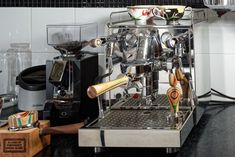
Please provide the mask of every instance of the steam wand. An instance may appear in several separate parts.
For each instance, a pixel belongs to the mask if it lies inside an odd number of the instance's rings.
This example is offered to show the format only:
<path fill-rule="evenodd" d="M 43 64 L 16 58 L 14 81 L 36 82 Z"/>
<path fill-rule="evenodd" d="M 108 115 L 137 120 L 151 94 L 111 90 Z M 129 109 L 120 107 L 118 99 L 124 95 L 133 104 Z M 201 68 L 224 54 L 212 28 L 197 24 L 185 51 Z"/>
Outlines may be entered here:
<path fill-rule="evenodd" d="M 89 43 L 92 43 L 93 47 L 99 47 L 105 45 L 106 45 L 106 55 L 108 63 L 108 73 L 104 74 L 103 76 L 99 77 L 97 82 L 100 83 L 105 77 L 109 77 L 109 81 L 110 79 L 110 75 L 111 75 L 113 71 L 113 67 L 112 56 L 114 52 L 115 48 L 115 43 L 121 39 L 122 37 L 122 33 L 118 33 L 116 37 L 116 35 L 111 35 L 105 38 L 101 38 L 95 39 Z M 102 103 L 102 99 L 100 95 L 112 89 L 114 89 L 111 87 L 110 87 L 111 89 L 101 89 L 101 92 L 99 88 L 102 86 L 102 82 L 101 84 L 97 84 L 101 86 L 99 86 L 93 85 L 95 86 L 91 86 L 87 89 L 87 93 L 90 98 L 92 98 L 97 97 L 98 99 L 99 117 L 99 118 L 103 118 L 104 116 L 104 111 Z M 109 108 L 111 108 L 111 96 L 109 92 Z M 97 86 L 97 90 L 96 88 Z M 117 87 L 113 87 L 115 88 Z M 103 90 L 105 91 L 102 91 Z"/>
<path fill-rule="evenodd" d="M 111 43 L 107 45 L 106 49 L 108 49 L 105 51 L 109 53 L 107 53 L 108 65 L 108 73 L 104 75 L 103 75 L 102 79 L 106 77 L 109 77 L 110 80 L 110 75 L 112 74 L 113 70 L 112 53 L 113 55 L 114 47 L 115 43 L 113 42 L 111 42 Z M 98 96 L 98 100 L 99 114 L 99 118 L 103 118 L 104 116 L 104 111 L 102 103 L 102 99 L 101 96 Z M 111 99 L 109 99 L 109 109 L 111 106 Z M 109 97 L 111 97 L 110 93 L 109 92 Z"/>

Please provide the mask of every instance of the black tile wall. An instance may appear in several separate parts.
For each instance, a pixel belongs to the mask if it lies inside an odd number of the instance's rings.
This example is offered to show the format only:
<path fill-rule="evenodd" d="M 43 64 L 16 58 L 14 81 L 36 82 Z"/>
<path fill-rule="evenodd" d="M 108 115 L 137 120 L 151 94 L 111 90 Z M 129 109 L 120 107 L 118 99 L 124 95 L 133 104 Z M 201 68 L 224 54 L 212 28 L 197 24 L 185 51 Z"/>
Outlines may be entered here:
<path fill-rule="evenodd" d="M 203 2 L 203 0 L 0 0 L 0 7 L 125 7 L 129 5 L 151 5 L 155 4 L 160 5 L 167 5 L 172 4 L 177 5 L 175 4 L 181 5 L 185 5 L 197 8 L 201 8 L 204 7 Z"/>

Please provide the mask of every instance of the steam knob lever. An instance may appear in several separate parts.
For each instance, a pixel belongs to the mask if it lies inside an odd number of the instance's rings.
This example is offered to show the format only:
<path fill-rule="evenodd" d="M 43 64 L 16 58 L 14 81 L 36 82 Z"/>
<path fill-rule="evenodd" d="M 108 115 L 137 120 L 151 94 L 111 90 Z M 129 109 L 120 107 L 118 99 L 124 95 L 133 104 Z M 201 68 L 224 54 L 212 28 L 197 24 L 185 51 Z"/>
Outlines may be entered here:
<path fill-rule="evenodd" d="M 167 95 L 169 103 L 170 103 L 170 109 L 171 113 L 175 113 L 173 114 L 177 117 L 178 114 L 177 114 L 179 111 L 179 103 L 181 94 L 180 93 L 180 89 L 177 87 L 170 87 L 167 91 Z"/>

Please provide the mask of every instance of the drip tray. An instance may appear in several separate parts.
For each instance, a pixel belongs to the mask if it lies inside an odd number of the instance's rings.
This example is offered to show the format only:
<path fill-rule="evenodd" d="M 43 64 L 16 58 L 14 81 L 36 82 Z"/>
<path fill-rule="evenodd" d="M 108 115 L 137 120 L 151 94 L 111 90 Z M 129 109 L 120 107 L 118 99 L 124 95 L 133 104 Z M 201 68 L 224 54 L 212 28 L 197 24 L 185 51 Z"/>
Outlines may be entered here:
<path fill-rule="evenodd" d="M 169 108 L 170 106 L 166 95 L 158 95 L 151 105 L 147 105 L 145 100 L 141 99 L 131 96 L 127 99 L 121 100 L 112 106 L 110 111 L 107 112 L 104 117 L 96 120 L 88 125 L 84 126 L 83 128 L 79 129 L 79 146 L 82 147 L 181 147 L 194 125 L 194 121 L 193 114 L 196 109 L 192 109 L 188 106 L 180 106 L 180 111 L 178 115 L 178 118 L 174 118 L 171 113 Z"/>
<path fill-rule="evenodd" d="M 101 119 L 98 119 L 90 124 L 79 129 L 79 146 L 82 147 L 181 147 L 194 125 L 193 111 L 189 110 L 181 111 L 182 116 L 177 121 L 167 118 L 170 114 L 170 110 L 159 109 L 161 110 L 112 110 Z"/>

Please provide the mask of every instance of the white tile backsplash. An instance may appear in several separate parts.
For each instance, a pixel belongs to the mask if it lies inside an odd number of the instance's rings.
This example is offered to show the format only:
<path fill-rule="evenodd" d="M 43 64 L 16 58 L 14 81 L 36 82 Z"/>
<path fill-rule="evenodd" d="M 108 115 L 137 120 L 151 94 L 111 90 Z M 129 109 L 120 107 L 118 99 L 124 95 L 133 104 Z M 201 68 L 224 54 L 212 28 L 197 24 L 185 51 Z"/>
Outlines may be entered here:
<path fill-rule="evenodd" d="M 98 35 L 103 36 L 107 32 L 105 25 L 108 21 L 111 12 L 116 11 L 125 10 L 125 8 L 0 8 L 0 21 L 1 19 L 0 32 L 1 36 L 0 41 L 0 50 L 6 51 L 9 47 L 9 44 L 13 42 L 28 42 L 32 44 L 32 51 L 33 65 L 44 64 L 47 59 L 51 59 L 55 56 L 59 55 L 59 53 L 51 47 L 47 45 L 46 30 L 46 24 L 68 24 L 75 23 L 79 24 L 94 23 L 98 23 Z M 215 20 L 209 20 L 208 22 L 199 24 L 194 27 L 194 38 L 196 69 L 197 92 L 199 95 L 205 92 L 211 87 L 223 93 L 231 96 L 235 96 L 234 91 L 235 85 L 233 80 L 235 76 L 233 72 L 235 56 L 235 12 L 230 12 Z M 166 80 L 168 75 L 161 72 L 160 82 Z M 159 88 L 163 91 L 169 86 L 164 84 Z M 211 72 L 209 72 L 207 68 L 209 65 Z M 210 58 L 210 62 L 206 61 Z"/>
<path fill-rule="evenodd" d="M 210 54 L 235 54 L 235 50 L 234 52 L 235 47 L 234 43 L 235 39 L 235 20 L 234 22 L 235 17 L 235 13 L 234 12 L 232 13 L 228 13 L 224 15 L 216 20 L 208 23 L 209 37 L 207 41 L 208 41 L 209 48 L 210 50 Z"/>
<path fill-rule="evenodd" d="M 46 64 L 46 60 L 51 60 L 55 57 L 60 55 L 60 53 L 58 52 L 42 52 L 38 53 L 40 52 L 34 53 L 36 52 L 32 53 L 32 62 L 33 60 L 32 65 L 33 66 Z"/>
<path fill-rule="evenodd" d="M 195 87 L 197 96 L 200 96 L 204 94 L 205 94 L 211 90 L 210 68 L 210 55 L 208 54 L 195 54 L 195 81 L 196 87 Z"/>
<path fill-rule="evenodd" d="M 98 25 L 98 34 L 99 36 L 103 36 L 104 35 L 106 30 L 105 29 L 105 24 L 109 21 L 109 17 L 111 12 L 124 10 L 124 8 L 76 8 L 75 13 L 76 11 L 76 18 L 75 22 L 78 23 L 91 23 L 96 22 Z"/>
<path fill-rule="evenodd" d="M 194 43 L 194 47 L 196 55 L 197 54 L 209 54 L 209 45 L 207 41 L 209 41 L 209 37 L 210 37 L 209 31 L 208 22 L 202 22 L 200 23 L 195 25 L 193 29 Z"/>
<path fill-rule="evenodd" d="M 46 25 L 51 24 L 74 24 L 75 22 L 75 15 L 74 8 L 32 8 L 32 51 L 35 52 L 53 52 L 57 51 L 55 50 L 50 46 L 48 46 L 47 41 Z"/>
<path fill-rule="evenodd" d="M 195 84 L 196 94 L 199 96 L 203 95 L 210 91 L 211 90 L 210 73 L 210 46 L 208 42 L 209 42 L 210 35 L 209 32 L 209 26 L 208 28 L 209 23 L 207 22 L 201 22 L 203 23 L 196 24 L 193 29 L 194 37 L 194 42 L 195 62 Z"/>
<path fill-rule="evenodd" d="M 32 44 L 32 49 L 33 53 L 36 52 L 56 52 L 53 48 L 47 45 L 46 28 L 46 24 L 74 24 L 74 23 L 78 24 L 97 23 L 98 25 L 98 35 L 103 36 L 105 32 L 105 25 L 108 21 L 111 12 L 116 11 L 124 10 L 124 8 L 0 8 L 0 20 L 2 20 L 0 32 L 1 36 L 0 43 L 0 50 L 5 50 L 9 48 L 9 43 L 14 42 L 28 42 Z M 5 20 L 7 16 L 7 20 Z"/>
<path fill-rule="evenodd" d="M 216 90 L 220 92 L 230 96 L 235 97 L 234 88 L 235 90 L 235 84 L 234 80 L 235 76 L 234 70 L 235 64 L 235 55 L 214 54 L 213 54 L 211 56 L 210 54 L 211 64 L 211 87 Z"/>
<path fill-rule="evenodd" d="M 224 15 L 220 18 L 215 18 L 205 23 L 200 23 L 194 27 L 194 43 L 196 56 L 195 54 L 196 78 L 196 85 L 197 95 L 205 94 L 210 88 L 212 88 L 224 94 L 235 97 L 234 91 L 235 85 L 234 81 L 235 76 L 233 72 L 232 72 L 235 66 L 235 61 L 234 63 L 235 57 L 235 20 L 234 22 L 235 16 L 235 12 L 229 12 Z M 211 99 L 214 100 L 226 100 L 219 97 L 212 96 Z"/>
<path fill-rule="evenodd" d="M 11 46 L 8 44 L 15 42 L 26 42 L 31 43 L 31 8 L 0 8 L 0 33 L 1 36 L 0 41 L 0 50 L 5 51 Z"/>

